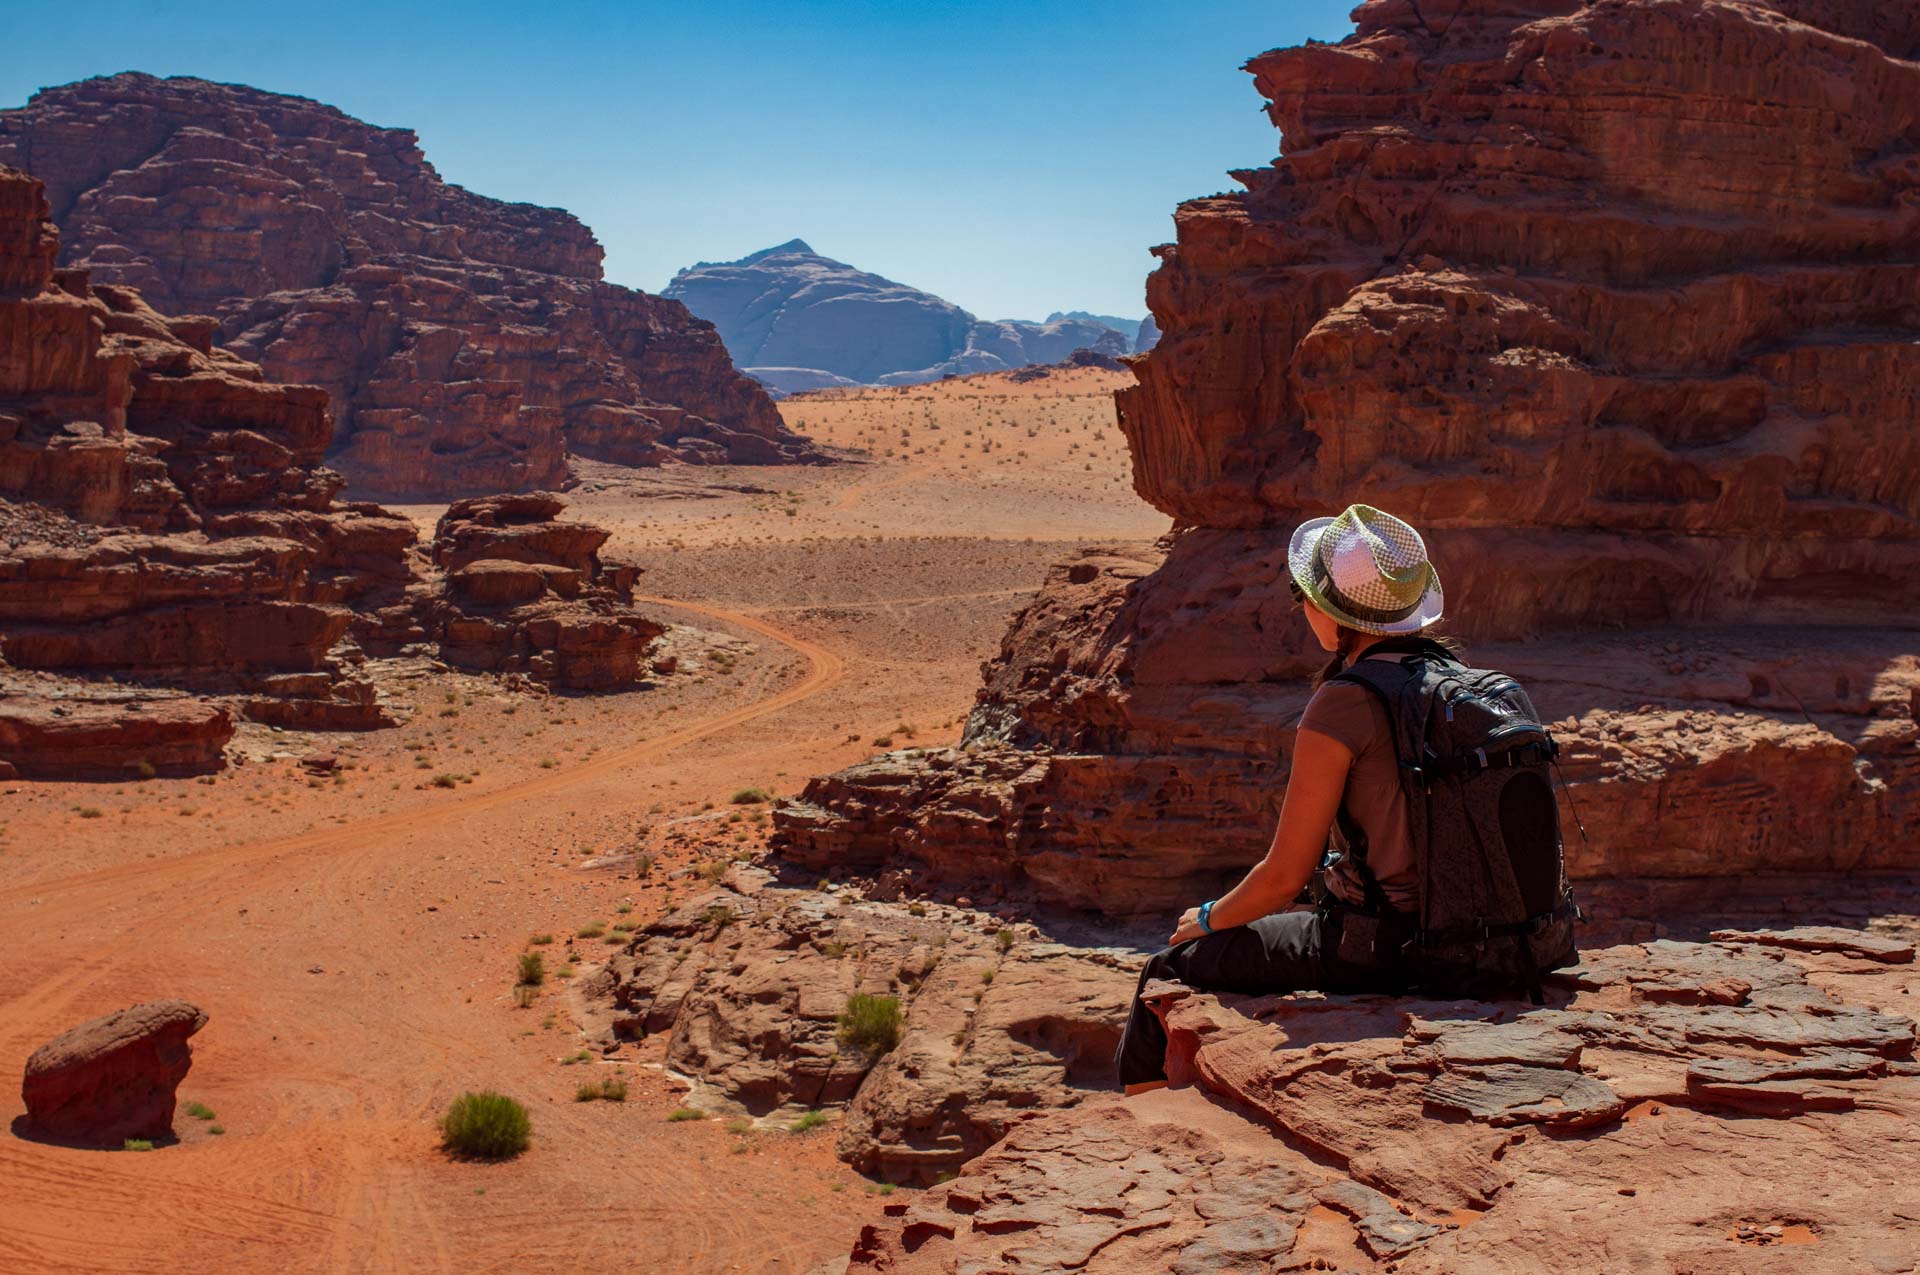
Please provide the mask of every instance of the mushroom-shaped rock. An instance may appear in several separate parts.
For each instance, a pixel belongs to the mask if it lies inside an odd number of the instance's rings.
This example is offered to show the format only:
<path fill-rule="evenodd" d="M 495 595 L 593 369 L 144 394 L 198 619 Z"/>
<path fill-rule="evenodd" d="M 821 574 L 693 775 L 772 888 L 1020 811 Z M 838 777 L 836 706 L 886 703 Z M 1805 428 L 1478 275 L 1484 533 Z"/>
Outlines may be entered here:
<path fill-rule="evenodd" d="M 186 1001 L 168 1000 L 135 1005 L 75 1027 L 36 1050 L 27 1062 L 22 1089 L 29 1126 L 39 1136 L 100 1145 L 121 1145 L 126 1139 L 164 1137 L 171 1132 L 176 1090 L 192 1064 L 188 1040 L 208 1021 L 205 1012 Z"/>

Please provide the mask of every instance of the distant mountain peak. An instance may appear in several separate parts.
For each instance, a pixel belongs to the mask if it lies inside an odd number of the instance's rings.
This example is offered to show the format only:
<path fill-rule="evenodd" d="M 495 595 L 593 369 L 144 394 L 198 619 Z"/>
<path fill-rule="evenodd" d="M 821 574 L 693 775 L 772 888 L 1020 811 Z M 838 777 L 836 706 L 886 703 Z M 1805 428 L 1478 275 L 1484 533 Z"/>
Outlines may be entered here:
<path fill-rule="evenodd" d="M 732 264 L 744 265 L 754 263 L 775 256 L 795 254 L 814 256 L 819 255 L 803 239 L 795 238 L 778 245 L 755 252 Z"/>

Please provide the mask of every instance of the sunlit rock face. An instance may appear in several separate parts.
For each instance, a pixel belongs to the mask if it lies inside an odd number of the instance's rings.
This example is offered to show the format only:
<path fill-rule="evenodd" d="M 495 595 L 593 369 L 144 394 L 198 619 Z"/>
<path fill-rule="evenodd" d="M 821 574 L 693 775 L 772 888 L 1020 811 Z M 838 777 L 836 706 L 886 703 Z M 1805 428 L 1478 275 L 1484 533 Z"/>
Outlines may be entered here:
<path fill-rule="evenodd" d="M 1588 836 L 1568 832 L 1571 871 L 1587 881 L 1920 868 L 1920 757 L 1914 750 L 1920 681 L 1920 151 L 1920 18 L 1860 4 L 1534 0 L 1433 3 L 1375 0 L 1342 43 L 1266 52 L 1247 63 L 1282 140 L 1275 163 L 1235 174 L 1246 190 L 1184 203 L 1148 295 L 1161 338 L 1117 399 L 1139 493 L 1176 522 L 1154 551 L 1095 551 L 1060 567 L 1006 636 L 957 750 L 895 753 L 816 782 L 778 821 L 800 863 L 912 864 L 930 880 L 989 879 L 1042 901 L 1118 915 L 1171 915 L 1237 877 L 1271 837 L 1315 650 L 1285 591 L 1285 541 L 1297 522 L 1364 500 L 1423 529 L 1447 592 L 1447 625 L 1477 662 L 1521 675 L 1568 750 L 1562 761 Z"/>
<path fill-rule="evenodd" d="M 561 485 L 569 452 L 636 466 L 668 461 L 770 463 L 820 459 L 804 440 L 786 430 L 766 393 L 734 368 L 715 332 L 676 302 L 605 282 L 600 243 L 566 211 L 488 199 L 441 180 L 409 130 L 373 127 L 321 103 L 240 86 L 129 73 L 42 90 L 23 108 L 0 112 L 0 159 L 44 181 L 72 263 L 88 268 L 97 282 L 136 286 L 162 313 L 217 315 L 222 342 L 278 379 L 324 386 L 338 422 L 330 457 L 364 495 L 455 496 Z"/>

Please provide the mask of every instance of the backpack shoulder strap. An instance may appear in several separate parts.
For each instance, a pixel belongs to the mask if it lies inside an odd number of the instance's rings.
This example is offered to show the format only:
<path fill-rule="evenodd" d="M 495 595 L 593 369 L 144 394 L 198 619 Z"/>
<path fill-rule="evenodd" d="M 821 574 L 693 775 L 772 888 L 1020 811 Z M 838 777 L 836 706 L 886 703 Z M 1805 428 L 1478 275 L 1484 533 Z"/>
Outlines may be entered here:
<path fill-rule="evenodd" d="M 1419 644 L 1408 653 L 1428 657 L 1403 661 L 1357 661 L 1330 680 L 1362 685 L 1382 706 L 1389 728 L 1390 740 L 1400 768 L 1403 793 L 1409 791 L 1406 779 L 1409 767 L 1417 767 L 1424 738 L 1430 683 L 1429 660 L 1443 658 L 1458 664 L 1447 649 L 1428 639 L 1388 639 Z M 1367 909 L 1381 916 L 1393 911 L 1367 858 L 1365 830 L 1345 810 L 1344 801 L 1335 813 L 1351 860 L 1361 881 Z M 1383 642 L 1369 648 L 1369 652 L 1386 648 L 1393 654 L 1403 648 Z"/>

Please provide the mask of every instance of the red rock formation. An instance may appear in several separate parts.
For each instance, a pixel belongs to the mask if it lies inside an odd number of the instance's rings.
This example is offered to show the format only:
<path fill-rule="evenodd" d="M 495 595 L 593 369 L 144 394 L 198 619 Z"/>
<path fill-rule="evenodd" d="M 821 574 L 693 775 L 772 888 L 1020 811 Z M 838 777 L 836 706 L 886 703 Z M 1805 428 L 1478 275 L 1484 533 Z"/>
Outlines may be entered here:
<path fill-rule="evenodd" d="M 636 566 L 602 564 L 597 551 L 612 534 L 592 524 L 557 518 L 566 501 L 545 492 L 454 501 L 436 526 L 432 559 L 447 575 L 422 605 L 424 627 L 439 644 L 442 658 L 462 667 L 504 672 L 524 672 L 555 686 L 605 691 L 633 685 L 647 677 L 647 649 L 666 628 L 631 609 Z"/>
<path fill-rule="evenodd" d="M 738 888 L 709 891 L 636 933 L 629 948 L 584 982 L 589 994 L 604 1000 L 605 1048 L 624 1038 L 668 1034 L 666 1064 L 702 1083 L 695 1103 L 717 1112 L 754 1116 L 845 1106 L 836 1148 L 842 1160 L 887 1180 L 926 1183 L 960 1166 L 995 1142 L 1023 1111 L 1072 1106 L 1110 1086 L 1111 1061 L 1136 978 L 1113 951 L 1075 949 L 1015 930 L 991 915 L 936 903 L 918 909 L 832 892 L 739 881 Z M 901 1021 L 898 1043 L 876 1056 L 837 1038 L 838 1020 L 853 993 L 897 997 Z"/>
<path fill-rule="evenodd" d="M 192 1065 L 188 1039 L 206 1025 L 207 1014 L 183 1000 L 142 1003 L 80 1025 L 37 1049 L 27 1061 L 22 1088 L 28 1130 L 39 1137 L 118 1148 L 127 1140 L 171 1137 L 176 1089 Z"/>
<path fill-rule="evenodd" d="M 1283 136 L 1280 160 L 1237 175 L 1248 190 L 1183 204 L 1148 296 L 1163 337 L 1117 400 L 1140 494 L 1177 520 L 1161 552 L 1093 554 L 1059 569 L 1002 643 L 959 751 L 896 754 L 815 783 L 778 821 L 801 864 L 915 862 L 935 881 L 992 879 L 1048 902 L 1164 917 L 1228 884 L 1266 848 L 1308 673 L 1320 660 L 1285 591 L 1284 542 L 1298 521 L 1365 500 L 1425 530 L 1447 592 L 1448 625 L 1477 662 L 1521 675 L 1569 748 L 1564 767 L 1590 840 L 1567 818 L 1571 871 L 1584 879 L 1920 868 L 1920 726 L 1920 434 L 1913 429 L 1920 375 L 1920 66 L 1913 61 L 1913 25 L 1846 2 L 1730 0 L 1373 0 L 1346 42 L 1265 53 L 1248 64 Z"/>
<path fill-rule="evenodd" d="M 1466 1271 L 1898 1269 L 1920 1241 L 1914 1218 L 1885 1187 L 1920 1169 L 1907 1126 L 1916 1115 L 1913 1020 L 1869 1007 L 1902 1001 L 1915 985 L 1912 942 L 1856 937 L 1881 950 L 1863 953 L 1844 932 L 1608 948 L 1560 976 L 1551 1006 L 1514 1016 L 1511 1005 L 1215 995 L 1153 984 L 1170 1036 L 1170 1088 L 1029 1118 L 954 1180 L 894 1205 L 859 1237 L 848 1270 L 894 1273 L 1037 1268 L 1109 1273 L 1236 1270 Z"/>
<path fill-rule="evenodd" d="M 332 458 L 369 495 L 451 495 L 560 485 L 567 451 L 631 465 L 681 460 L 768 463 L 820 460 L 807 442 L 786 430 L 766 394 L 733 368 L 715 332 L 677 303 L 603 281 L 601 248 L 586 227 L 564 211 L 490 200 L 441 181 L 407 130 L 375 128 L 315 102 L 237 86 L 129 73 L 41 91 L 26 107 L 0 113 L 0 158 L 44 180 L 73 258 L 99 281 L 135 286 L 162 312 L 216 314 L 224 343 L 276 379 L 323 386 L 332 397 L 336 421 Z"/>
<path fill-rule="evenodd" d="M 223 705 L 123 690 L 119 693 L 54 699 L 32 694 L 0 694 L 0 767 L 5 767 L 4 777 L 49 778 L 126 778 L 203 773 L 223 765 L 222 752 L 234 733 L 233 714 Z"/>
<path fill-rule="evenodd" d="M 373 505 L 334 505 L 343 480 L 320 463 L 330 428 L 322 390 L 265 381 L 259 369 L 212 345 L 212 320 L 162 317 L 129 288 L 92 285 L 85 271 L 53 269 L 57 240 L 38 181 L 0 167 L 0 274 L 11 286 L 0 296 L 0 544 L 0 654 L 12 668 L 112 674 L 241 694 L 260 719 L 358 729 L 387 723 L 371 692 L 335 650 L 353 619 L 344 603 L 400 594 L 409 577 L 410 523 Z M 104 709 L 78 705 L 93 734 L 69 745 L 47 734 L 45 718 L 59 711 L 18 692 L 8 700 L 14 743 L 0 753 L 21 767 L 44 769 L 66 751 L 80 770 L 144 763 L 169 768 L 215 760 L 230 726 L 223 710 L 211 717 L 169 705 L 158 716 L 186 714 L 173 734 L 155 735 L 152 719 L 126 715 L 118 743 L 101 735 Z"/>

